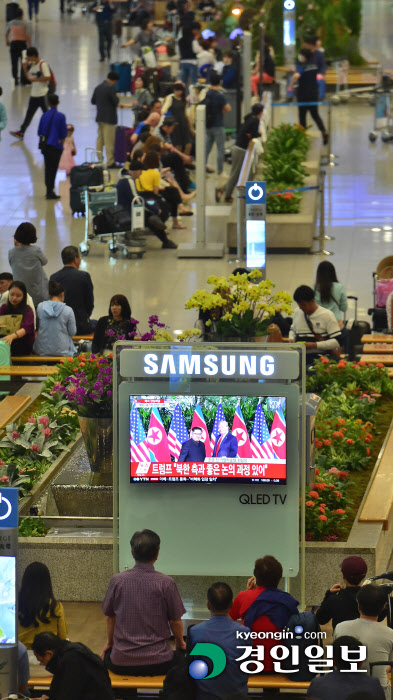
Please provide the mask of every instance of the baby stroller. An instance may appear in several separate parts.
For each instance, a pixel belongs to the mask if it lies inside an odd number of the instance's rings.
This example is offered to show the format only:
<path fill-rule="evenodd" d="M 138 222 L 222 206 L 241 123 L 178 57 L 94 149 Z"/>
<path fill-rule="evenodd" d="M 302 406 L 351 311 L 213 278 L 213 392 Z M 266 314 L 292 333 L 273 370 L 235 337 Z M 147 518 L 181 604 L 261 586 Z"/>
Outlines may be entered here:
<path fill-rule="evenodd" d="M 393 291 L 393 256 L 387 256 L 379 262 L 376 270 L 373 274 L 373 308 L 368 310 L 368 314 L 372 316 L 372 330 L 378 332 L 386 332 L 389 326 L 387 318 L 386 307 L 387 298 Z"/>

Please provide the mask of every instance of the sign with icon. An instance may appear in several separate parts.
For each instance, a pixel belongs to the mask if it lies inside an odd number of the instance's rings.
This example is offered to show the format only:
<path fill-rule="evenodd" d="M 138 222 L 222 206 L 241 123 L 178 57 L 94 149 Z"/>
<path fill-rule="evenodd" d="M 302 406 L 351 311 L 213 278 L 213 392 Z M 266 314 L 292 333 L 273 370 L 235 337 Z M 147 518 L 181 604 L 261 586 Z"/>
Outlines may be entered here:
<path fill-rule="evenodd" d="M 0 580 L 1 602 L 0 629 L 0 697 L 6 697 L 17 693 L 17 669 L 18 657 L 17 650 L 16 589 L 16 560 L 18 536 L 18 488 L 2 487 L 0 491 Z"/>
<path fill-rule="evenodd" d="M 246 266 L 251 269 L 256 268 L 260 269 L 265 277 L 266 259 L 266 182 L 262 181 L 247 181 L 246 187 Z"/>
<path fill-rule="evenodd" d="M 283 33 L 284 55 L 284 59 L 286 66 L 294 66 L 295 62 L 296 40 L 296 4 L 295 0 L 284 0 L 283 5 Z"/>

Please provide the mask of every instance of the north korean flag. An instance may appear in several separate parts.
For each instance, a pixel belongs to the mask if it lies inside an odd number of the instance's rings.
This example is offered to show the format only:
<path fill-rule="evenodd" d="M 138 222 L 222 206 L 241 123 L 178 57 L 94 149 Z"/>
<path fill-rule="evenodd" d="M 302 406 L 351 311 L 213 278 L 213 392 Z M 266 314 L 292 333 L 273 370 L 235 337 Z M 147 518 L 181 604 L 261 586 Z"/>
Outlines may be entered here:
<path fill-rule="evenodd" d="M 205 444 L 206 457 L 212 457 L 212 451 L 210 443 L 209 436 L 206 424 L 200 403 L 198 402 L 195 408 L 191 426 L 191 430 L 196 427 L 202 428 L 202 435 L 201 442 Z"/>
<path fill-rule="evenodd" d="M 278 408 L 275 413 L 271 429 L 270 436 L 274 451 L 279 459 L 286 459 L 286 424 L 284 416 L 281 408 Z"/>
<path fill-rule="evenodd" d="M 232 433 L 236 438 L 238 442 L 238 456 L 244 458 L 252 458 L 253 456 L 250 442 L 243 415 L 241 409 L 239 400 L 237 405 L 232 426 Z"/>
<path fill-rule="evenodd" d="M 149 448 L 155 456 L 155 461 L 160 462 L 171 462 L 167 436 L 159 413 L 158 408 L 153 408 L 151 413 L 147 438 Z"/>

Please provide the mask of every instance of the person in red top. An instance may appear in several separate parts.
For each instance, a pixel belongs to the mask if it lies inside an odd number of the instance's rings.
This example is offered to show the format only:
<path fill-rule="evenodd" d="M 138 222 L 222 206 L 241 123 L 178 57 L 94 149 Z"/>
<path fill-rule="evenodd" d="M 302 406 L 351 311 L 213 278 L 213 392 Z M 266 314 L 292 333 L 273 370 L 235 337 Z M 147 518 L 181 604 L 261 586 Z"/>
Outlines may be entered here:
<path fill-rule="evenodd" d="M 252 642 L 254 647 L 262 645 L 264 649 L 264 671 L 269 673 L 273 672 L 273 660 L 270 656 L 270 649 L 281 642 L 276 633 L 279 633 L 288 623 L 290 616 L 298 612 L 297 608 L 298 602 L 289 594 L 277 588 L 283 573 L 282 565 L 272 556 L 268 555 L 255 561 L 254 574 L 247 582 L 247 589 L 237 595 L 229 612 L 230 617 L 234 620 L 240 619 L 254 632 L 270 633 L 268 637 L 263 639 L 258 638 Z"/>

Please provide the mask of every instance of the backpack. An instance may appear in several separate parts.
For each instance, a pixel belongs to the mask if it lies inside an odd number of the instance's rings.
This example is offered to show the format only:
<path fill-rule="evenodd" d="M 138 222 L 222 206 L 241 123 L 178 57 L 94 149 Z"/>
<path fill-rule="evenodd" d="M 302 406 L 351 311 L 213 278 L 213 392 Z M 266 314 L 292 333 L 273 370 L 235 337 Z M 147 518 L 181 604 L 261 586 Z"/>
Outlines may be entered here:
<path fill-rule="evenodd" d="M 50 72 L 50 79 L 48 82 L 48 94 L 54 94 L 56 91 L 57 83 L 53 72 L 49 64 L 46 62 Z M 44 61 L 42 60 L 40 63 L 40 68 Z"/>
<path fill-rule="evenodd" d="M 291 672 L 287 675 L 291 680 L 299 682 L 306 681 L 310 681 L 318 674 L 310 672 L 309 667 L 310 658 L 306 656 L 305 651 L 308 646 L 315 645 L 323 647 L 322 639 L 304 639 L 304 632 L 314 632 L 319 633 L 321 629 L 317 619 L 313 612 L 309 611 L 305 611 L 291 616 L 284 631 L 293 633 L 293 638 L 281 642 L 291 651 L 292 647 L 298 646 L 299 650 L 299 664 L 292 664 L 291 659 L 291 655 L 280 663 L 284 673 L 298 668 L 297 672 Z M 303 627 L 303 635 L 296 634 L 295 628 L 299 626 Z"/>

